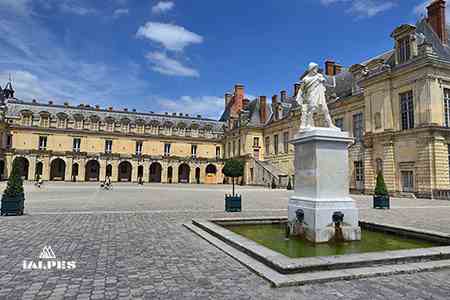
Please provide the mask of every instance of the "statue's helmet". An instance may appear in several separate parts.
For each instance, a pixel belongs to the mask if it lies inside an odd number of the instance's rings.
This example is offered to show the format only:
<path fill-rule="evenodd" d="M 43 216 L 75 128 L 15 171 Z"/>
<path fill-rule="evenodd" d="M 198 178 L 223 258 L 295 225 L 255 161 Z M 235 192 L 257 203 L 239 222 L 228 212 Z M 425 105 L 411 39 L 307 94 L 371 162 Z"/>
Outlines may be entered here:
<path fill-rule="evenodd" d="M 308 67 L 308 72 L 312 71 L 313 69 L 317 69 L 319 68 L 318 64 L 311 62 Z"/>

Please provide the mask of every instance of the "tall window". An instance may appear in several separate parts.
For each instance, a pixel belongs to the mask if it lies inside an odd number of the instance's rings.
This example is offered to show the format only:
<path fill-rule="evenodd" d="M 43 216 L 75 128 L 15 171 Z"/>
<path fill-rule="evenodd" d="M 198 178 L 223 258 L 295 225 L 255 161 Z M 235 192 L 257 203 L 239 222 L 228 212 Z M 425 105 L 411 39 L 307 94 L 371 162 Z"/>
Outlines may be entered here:
<path fill-rule="evenodd" d="M 233 141 L 232 144 L 232 153 L 233 157 L 236 156 L 236 141 Z"/>
<path fill-rule="evenodd" d="M 191 153 L 192 157 L 195 157 L 193 158 L 197 157 L 197 145 L 191 145 Z"/>
<path fill-rule="evenodd" d="M 239 138 L 238 141 L 237 146 L 238 150 L 237 148 L 238 152 L 237 150 L 238 153 L 238 156 L 241 156 L 241 141 Z"/>
<path fill-rule="evenodd" d="M 106 130 L 109 131 L 113 131 L 113 127 L 114 123 L 112 122 L 107 122 L 106 125 Z"/>
<path fill-rule="evenodd" d="M 57 124 L 58 128 L 66 128 L 66 126 L 67 122 L 65 118 L 58 118 L 58 122 Z"/>
<path fill-rule="evenodd" d="M 284 132 L 283 135 L 283 149 L 284 153 L 288 153 L 289 149 L 289 132 Z"/>
<path fill-rule="evenodd" d="M 254 137 L 253 140 L 253 147 L 259 147 L 259 137 Z"/>
<path fill-rule="evenodd" d="M 413 171 L 401 171 L 402 182 L 402 186 L 403 192 L 413 192 L 414 190 L 414 176 Z"/>
<path fill-rule="evenodd" d="M 409 37 L 408 37 L 398 40 L 398 50 L 397 48 L 398 54 L 398 61 L 399 63 L 403 63 L 409 60 L 411 55 L 411 53 L 410 42 Z"/>
<path fill-rule="evenodd" d="M 353 135 L 356 141 L 358 142 L 362 140 L 363 136 L 363 113 L 358 113 L 353 115 Z"/>
<path fill-rule="evenodd" d="M 413 99 L 413 95 L 412 91 L 408 91 L 408 92 L 400 94 L 401 112 L 402 131 L 403 130 L 405 130 L 414 128 L 414 112 Z"/>
<path fill-rule="evenodd" d="M 73 151 L 76 152 L 80 152 L 81 139 L 79 138 L 74 138 L 73 141 Z"/>
<path fill-rule="evenodd" d="M 342 118 L 337 118 L 339 119 L 335 119 L 335 126 L 339 128 L 340 129 L 342 130 L 340 131 L 344 131 L 344 119 Z"/>
<path fill-rule="evenodd" d="M 8 148 L 8 149 L 12 147 L 12 134 L 7 134 L 6 139 L 6 148 Z"/>
<path fill-rule="evenodd" d="M 354 164 L 355 171 L 356 189 L 361 190 L 364 188 L 364 170 L 363 161 L 355 161 Z"/>
<path fill-rule="evenodd" d="M 137 127 L 137 133 L 140 134 L 144 134 L 145 132 L 145 124 L 138 124 Z"/>
<path fill-rule="evenodd" d="M 47 146 L 47 136 L 40 136 L 39 139 L 39 144 L 38 146 L 39 150 L 46 150 Z"/>
<path fill-rule="evenodd" d="M 46 116 L 44 117 L 41 116 L 40 122 L 40 126 L 43 127 L 49 127 L 49 117 Z"/>
<path fill-rule="evenodd" d="M 266 137 L 265 140 L 265 155 L 268 156 L 270 155 L 270 137 Z"/>
<path fill-rule="evenodd" d="M 112 145 L 113 141 L 111 140 L 105 140 L 105 153 L 112 153 Z"/>
<path fill-rule="evenodd" d="M 169 143 L 165 143 L 164 146 L 164 154 L 165 156 L 169 156 L 171 152 L 171 144 Z"/>
<path fill-rule="evenodd" d="M 142 154 L 143 146 L 143 142 L 141 141 L 136 141 L 136 155 L 140 155 Z"/>
<path fill-rule="evenodd" d="M 30 115 L 23 115 L 22 118 L 22 125 L 25 126 L 31 126 L 32 124 L 31 125 L 32 121 L 32 116 Z"/>
<path fill-rule="evenodd" d="M 221 147 L 220 146 L 216 146 L 216 158 L 220 158 L 221 156 Z"/>
<path fill-rule="evenodd" d="M 279 152 L 279 142 L 278 135 L 274 135 L 274 152 L 276 156 Z"/>
<path fill-rule="evenodd" d="M 445 121 L 445 125 L 446 127 L 450 127 L 450 89 L 444 89 L 444 107 Z"/>

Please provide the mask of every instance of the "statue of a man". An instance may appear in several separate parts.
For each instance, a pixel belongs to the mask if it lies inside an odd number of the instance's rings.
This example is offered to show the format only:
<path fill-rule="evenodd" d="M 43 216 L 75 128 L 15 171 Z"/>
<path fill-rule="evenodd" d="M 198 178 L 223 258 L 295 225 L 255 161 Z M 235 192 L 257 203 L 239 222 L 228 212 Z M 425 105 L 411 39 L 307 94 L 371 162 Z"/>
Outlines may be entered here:
<path fill-rule="evenodd" d="M 318 112 L 322 112 L 325 118 L 325 126 L 331 128 L 338 128 L 333 123 L 327 105 L 325 93 L 326 92 L 327 78 L 319 72 L 319 66 L 315 63 L 310 63 L 308 67 L 308 73 L 300 80 L 300 87 L 297 95 L 296 96 L 296 101 L 302 106 L 302 113 L 300 129 L 315 127 L 313 117 L 314 113 Z M 328 85 L 333 87 L 335 85 Z"/>

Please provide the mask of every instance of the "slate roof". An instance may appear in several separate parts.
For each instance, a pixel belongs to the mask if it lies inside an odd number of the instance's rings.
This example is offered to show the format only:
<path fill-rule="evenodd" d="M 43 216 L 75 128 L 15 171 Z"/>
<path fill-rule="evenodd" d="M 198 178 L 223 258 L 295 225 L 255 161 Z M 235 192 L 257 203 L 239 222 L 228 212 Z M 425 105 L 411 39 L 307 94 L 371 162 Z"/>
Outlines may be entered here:
<path fill-rule="evenodd" d="M 188 128 L 195 124 L 197 126 L 201 129 L 210 129 L 214 132 L 218 133 L 222 133 L 224 123 L 212 119 L 195 117 L 174 115 L 169 115 L 152 113 L 117 111 L 112 111 L 101 109 L 97 109 L 93 107 L 81 107 L 67 106 L 55 104 L 46 104 L 20 101 L 16 99 L 8 99 L 6 105 L 6 118 L 20 117 L 22 111 L 31 111 L 34 116 L 38 117 L 41 112 L 46 112 L 50 114 L 50 116 L 55 116 L 62 113 L 66 114 L 69 118 L 73 119 L 75 115 L 81 115 L 85 120 L 95 116 L 99 118 L 102 121 L 108 118 L 112 118 L 117 122 L 128 119 L 132 123 L 136 123 L 139 121 L 143 121 L 147 124 L 157 122 L 162 125 L 165 124 L 170 123 L 176 126 L 183 123 Z"/>

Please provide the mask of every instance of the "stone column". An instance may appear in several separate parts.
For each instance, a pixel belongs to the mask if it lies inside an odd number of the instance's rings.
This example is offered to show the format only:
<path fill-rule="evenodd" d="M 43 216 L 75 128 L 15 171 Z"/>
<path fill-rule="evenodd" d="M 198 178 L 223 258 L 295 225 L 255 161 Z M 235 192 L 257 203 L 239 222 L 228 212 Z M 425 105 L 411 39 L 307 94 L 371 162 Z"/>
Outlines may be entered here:
<path fill-rule="evenodd" d="M 118 182 L 119 178 L 117 177 L 119 176 L 118 169 L 119 161 L 117 160 L 111 160 L 110 163 L 112 167 L 111 181 L 116 182 Z"/>
<path fill-rule="evenodd" d="M 150 174 L 149 175 L 150 162 L 146 160 L 145 162 L 144 160 L 143 166 L 144 170 L 143 168 L 143 181 L 145 182 L 149 182 L 149 178 Z M 162 172 L 161 177 L 164 172 L 164 169 L 162 169 Z M 162 181 L 162 178 L 161 179 Z"/>
<path fill-rule="evenodd" d="M 83 183 L 86 179 L 86 159 L 82 159 L 78 161 L 79 166 L 79 170 L 78 174 L 77 181 L 83 181 Z"/>
<path fill-rule="evenodd" d="M 35 155 L 32 155 L 28 157 L 29 162 L 28 179 L 29 180 L 35 180 L 36 166 L 37 160 Z"/>
<path fill-rule="evenodd" d="M 178 183 L 178 174 L 180 163 L 176 164 L 171 164 L 169 165 L 173 167 L 173 172 L 172 183 Z"/>
<path fill-rule="evenodd" d="M 168 167 L 170 166 L 168 162 L 164 160 L 162 161 L 160 161 L 161 167 L 162 165 L 161 179 L 161 183 L 168 183 Z M 153 162 L 150 162 L 150 166 L 151 164 Z M 149 173 L 149 170 L 148 171 Z"/>
<path fill-rule="evenodd" d="M 434 138 L 427 136 L 418 136 L 417 141 L 417 160 L 415 176 L 415 182 L 417 186 L 415 187 L 416 193 L 419 197 L 423 197 L 430 198 L 432 195 L 432 188 L 434 185 L 434 176 L 432 176 L 432 139 Z"/>
<path fill-rule="evenodd" d="M 206 168 L 207 164 L 200 164 L 200 183 L 203 184 L 205 183 L 206 179 Z"/>
<path fill-rule="evenodd" d="M 390 141 L 384 144 L 383 155 L 383 175 L 385 182 L 387 188 L 389 192 L 393 193 L 398 191 L 397 185 L 396 182 L 396 167 L 394 147 L 394 142 Z"/>
<path fill-rule="evenodd" d="M 65 164 L 66 162 L 65 175 L 65 181 L 72 181 L 72 171 L 73 159 L 74 158 L 70 157 L 66 159 Z"/>
<path fill-rule="evenodd" d="M 105 159 L 99 159 L 100 170 L 99 179 L 101 181 L 105 181 L 106 179 L 106 167 L 108 163 L 109 162 Z"/>
<path fill-rule="evenodd" d="M 50 178 L 50 158 L 48 156 L 44 156 L 43 158 L 42 156 L 43 169 L 42 180 L 48 181 Z"/>
<path fill-rule="evenodd" d="M 132 172 L 131 181 L 134 182 L 138 182 L 138 168 L 139 164 L 137 160 L 133 160 L 131 163 L 132 168 Z"/>
<path fill-rule="evenodd" d="M 189 163 L 190 171 L 189 182 L 190 184 L 194 184 L 198 181 L 196 181 L 196 176 L 195 176 L 197 165 L 194 163 Z"/>
<path fill-rule="evenodd" d="M 434 180 L 435 184 L 434 189 L 441 190 L 450 190 L 449 169 L 448 149 L 448 145 L 444 137 L 439 136 L 434 138 L 433 143 L 434 157 L 433 161 L 434 167 Z"/>

